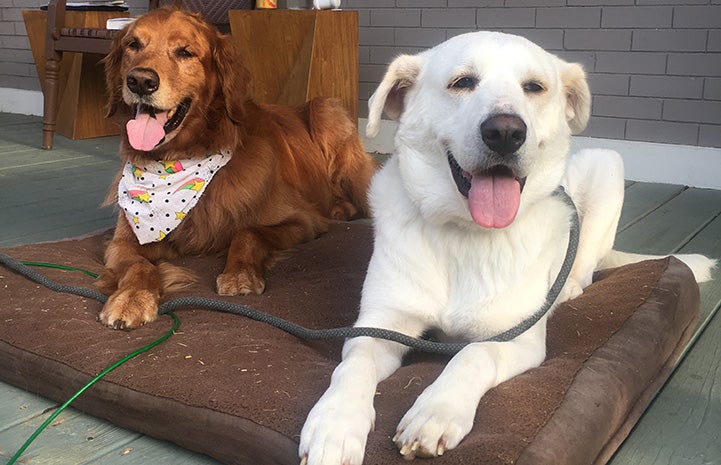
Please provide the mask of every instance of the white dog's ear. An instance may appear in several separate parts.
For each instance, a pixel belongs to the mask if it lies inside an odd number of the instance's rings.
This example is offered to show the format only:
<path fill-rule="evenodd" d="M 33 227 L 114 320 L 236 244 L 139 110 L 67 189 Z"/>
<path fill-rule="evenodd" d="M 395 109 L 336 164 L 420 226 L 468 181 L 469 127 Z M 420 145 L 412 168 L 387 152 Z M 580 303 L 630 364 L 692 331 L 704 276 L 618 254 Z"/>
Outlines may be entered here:
<path fill-rule="evenodd" d="M 591 94 L 587 82 L 585 73 L 581 65 L 574 63 L 569 63 L 563 62 L 562 66 L 561 77 L 564 92 L 566 100 L 566 118 L 569 126 L 573 134 L 577 134 L 584 130 L 590 117 L 591 105 Z"/>
<path fill-rule="evenodd" d="M 404 110 L 404 102 L 406 91 L 414 84 L 419 73 L 421 60 L 419 56 L 405 55 L 399 55 L 390 65 L 381 82 L 369 101 L 369 113 L 366 133 L 368 137 L 374 137 L 378 134 L 381 117 L 383 112 L 397 122 Z"/>

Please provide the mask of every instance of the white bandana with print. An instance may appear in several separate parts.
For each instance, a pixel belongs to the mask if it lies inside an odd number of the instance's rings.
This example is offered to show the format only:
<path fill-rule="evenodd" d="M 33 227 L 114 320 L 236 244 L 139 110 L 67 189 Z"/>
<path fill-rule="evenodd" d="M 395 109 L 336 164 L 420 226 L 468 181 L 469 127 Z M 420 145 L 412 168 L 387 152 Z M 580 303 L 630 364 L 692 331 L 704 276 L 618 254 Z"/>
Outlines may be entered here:
<path fill-rule="evenodd" d="M 195 205 L 217 171 L 230 160 L 230 151 L 223 151 L 203 158 L 172 161 L 150 161 L 142 165 L 134 165 L 129 162 L 125 165 L 118 188 L 118 204 L 123 210 L 141 245 L 162 240 L 175 229 Z"/>

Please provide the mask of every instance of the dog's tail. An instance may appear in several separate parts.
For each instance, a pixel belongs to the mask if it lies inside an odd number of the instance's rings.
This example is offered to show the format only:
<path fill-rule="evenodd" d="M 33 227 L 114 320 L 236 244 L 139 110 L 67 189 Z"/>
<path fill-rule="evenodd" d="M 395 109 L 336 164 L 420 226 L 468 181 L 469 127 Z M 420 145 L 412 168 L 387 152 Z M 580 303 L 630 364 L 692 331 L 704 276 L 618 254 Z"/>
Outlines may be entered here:
<path fill-rule="evenodd" d="M 695 280 L 700 283 L 712 280 L 712 271 L 717 267 L 717 260 L 698 254 L 673 254 L 674 257 L 680 260 L 688 266 L 694 274 Z M 597 269 L 604 269 L 616 267 L 645 260 L 662 258 L 665 256 L 659 255 L 648 255 L 624 252 L 612 250 L 603 258 Z"/>

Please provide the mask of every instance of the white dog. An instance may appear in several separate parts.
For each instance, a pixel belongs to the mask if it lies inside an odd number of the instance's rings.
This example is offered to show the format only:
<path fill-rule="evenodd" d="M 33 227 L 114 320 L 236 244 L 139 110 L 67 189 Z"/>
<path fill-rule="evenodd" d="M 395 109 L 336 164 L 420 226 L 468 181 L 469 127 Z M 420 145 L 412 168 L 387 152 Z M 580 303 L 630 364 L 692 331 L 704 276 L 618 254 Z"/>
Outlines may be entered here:
<path fill-rule="evenodd" d="M 357 326 L 382 327 L 416 337 L 433 328 L 451 339 L 473 342 L 453 357 L 437 380 L 424 391 L 399 423 L 394 440 L 405 458 L 440 455 L 458 445 L 471 429 L 479 399 L 492 387 L 542 363 L 545 357 L 546 317 L 510 342 L 478 342 L 510 329 L 541 307 L 565 256 L 569 236 L 571 207 L 553 193 L 561 184 L 575 201 L 581 222 L 579 248 L 569 279 L 557 303 L 580 294 L 598 267 L 619 265 L 647 257 L 611 251 L 625 191 L 621 156 L 608 150 L 588 150 L 569 157 L 570 134 L 583 131 L 590 114 L 590 95 L 582 66 L 562 61 L 521 37 L 497 33 L 480 32 L 461 35 L 418 55 L 397 57 L 370 102 L 368 134 L 376 134 L 382 112 L 399 121 L 395 154 L 373 180 L 369 196 L 374 216 L 375 244 L 363 290 Z M 394 373 L 408 349 L 397 343 L 365 337 L 346 341 L 342 361 L 333 373 L 330 386 L 309 414 L 301 434 L 299 454 L 307 465 L 361 465 L 367 437 L 374 424 L 373 400 L 377 383 Z M 700 280 L 708 279 L 714 262 L 702 256 L 682 256 Z"/>

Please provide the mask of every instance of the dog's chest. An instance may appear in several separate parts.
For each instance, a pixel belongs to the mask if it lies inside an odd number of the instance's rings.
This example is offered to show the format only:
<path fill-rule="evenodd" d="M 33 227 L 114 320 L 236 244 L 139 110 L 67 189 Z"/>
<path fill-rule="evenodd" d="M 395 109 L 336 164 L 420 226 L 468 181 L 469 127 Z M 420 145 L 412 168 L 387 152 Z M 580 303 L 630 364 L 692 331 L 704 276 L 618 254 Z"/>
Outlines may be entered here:
<path fill-rule="evenodd" d="M 482 240 L 470 241 L 474 247 L 462 253 L 444 255 L 440 260 L 445 263 L 447 304 L 440 310 L 437 326 L 448 336 L 465 340 L 484 339 L 502 332 L 521 322 L 543 305 L 547 293 L 557 273 L 565 251 L 564 227 L 552 228 L 530 235 L 512 237 L 499 235 L 492 240 Z"/>

